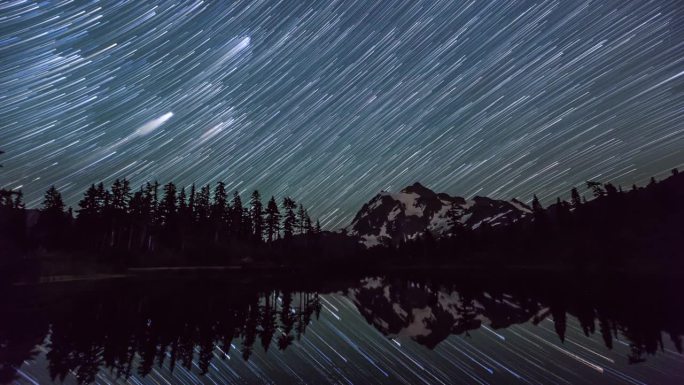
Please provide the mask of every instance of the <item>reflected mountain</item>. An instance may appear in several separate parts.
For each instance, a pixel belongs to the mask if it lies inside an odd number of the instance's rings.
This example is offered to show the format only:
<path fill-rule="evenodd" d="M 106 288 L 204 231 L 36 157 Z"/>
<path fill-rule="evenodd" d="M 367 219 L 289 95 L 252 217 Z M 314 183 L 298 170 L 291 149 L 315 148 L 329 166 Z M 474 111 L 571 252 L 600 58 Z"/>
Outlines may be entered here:
<path fill-rule="evenodd" d="M 536 325 L 549 317 L 561 342 L 565 339 L 567 314 L 577 318 L 585 335 L 589 336 L 598 332 L 608 349 L 612 349 L 614 340 L 621 336 L 628 338 L 631 350 L 629 363 L 644 362 L 646 354 L 654 354 L 663 348 L 661 332 L 668 334 L 678 352 L 682 354 L 682 335 L 684 331 L 684 319 L 682 311 L 663 298 L 670 298 L 657 290 L 670 290 L 664 287 L 648 288 L 626 285 L 593 287 L 589 286 L 573 287 L 570 283 L 535 285 L 519 290 L 513 286 L 504 291 L 497 284 L 487 289 L 476 289 L 471 285 L 465 286 L 432 281 L 392 280 L 381 277 L 369 277 L 362 280 L 359 286 L 348 290 L 348 295 L 366 320 L 384 335 L 391 337 L 408 337 L 432 350 L 452 334 L 461 335 L 484 326 L 495 330 L 530 322 Z M 645 287 L 648 282 L 641 282 Z"/>
<path fill-rule="evenodd" d="M 347 298 L 369 324 L 389 338 L 408 338 L 432 350 L 452 335 L 467 335 L 480 328 L 503 329 L 516 325 L 552 320 L 558 340 L 565 341 L 567 315 L 577 318 L 585 335 L 600 335 L 606 348 L 611 350 L 617 339 L 625 340 L 630 346 L 629 363 L 640 363 L 663 348 L 662 334 L 666 334 L 681 354 L 684 319 L 681 308 L 666 299 L 673 288 L 663 281 L 634 283 L 605 283 L 595 286 L 548 277 L 538 281 L 523 279 L 517 282 L 494 277 L 460 279 L 446 278 L 371 277 L 322 283 L 290 276 L 279 280 L 242 282 L 231 278 L 225 280 L 231 283 L 190 280 L 180 282 L 163 280 L 129 281 L 124 280 L 83 287 L 76 285 L 44 285 L 10 288 L 2 296 L 3 317 L 0 321 L 0 383 L 9 383 L 19 378 L 18 370 L 25 361 L 32 362 L 43 351 L 51 381 L 63 381 L 72 374 L 78 384 L 94 383 L 99 372 L 106 370 L 115 377 L 147 376 L 156 368 L 166 367 L 172 372 L 179 366 L 201 375 L 209 371 L 213 360 L 224 360 L 233 349 L 245 360 L 249 360 L 255 350 L 286 349 L 295 342 L 303 339 L 312 321 L 321 318 L 326 296 Z"/>

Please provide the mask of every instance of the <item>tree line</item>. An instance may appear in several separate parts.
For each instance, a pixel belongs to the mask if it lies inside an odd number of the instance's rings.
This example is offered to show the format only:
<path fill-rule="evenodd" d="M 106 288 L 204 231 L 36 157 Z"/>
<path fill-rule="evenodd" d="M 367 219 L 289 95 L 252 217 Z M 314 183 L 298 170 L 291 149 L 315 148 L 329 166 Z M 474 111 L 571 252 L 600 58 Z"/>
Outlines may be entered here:
<path fill-rule="evenodd" d="M 448 235 L 439 237 L 427 230 L 421 236 L 375 247 L 367 250 L 354 238 L 343 232 L 323 232 L 318 219 L 314 222 L 303 205 L 288 196 L 278 201 L 273 195 L 264 205 L 259 190 L 254 190 L 245 204 L 238 190 L 230 194 L 223 182 L 178 188 L 174 183 L 147 182 L 134 192 L 127 179 L 116 179 L 108 189 L 103 183 L 91 185 L 84 193 L 75 210 L 66 206 L 60 192 L 53 185 L 46 192 L 39 211 L 25 209 L 21 191 L 0 190 L 0 249 L 12 256 L 58 252 L 68 253 L 79 252 L 113 265 L 138 265 L 225 264 L 258 262 L 307 266 L 312 262 L 332 268 L 381 268 L 391 264 L 479 264 L 506 265 L 531 263 L 546 264 L 616 266 L 631 258 L 682 264 L 682 251 L 676 246 L 684 231 L 680 219 L 684 214 L 684 175 L 674 169 L 670 177 L 659 182 L 652 178 L 647 186 L 627 189 L 608 183 L 587 180 L 585 187 L 594 199 L 587 200 L 576 187 L 571 189 L 568 201 L 559 199 L 546 208 L 534 194 L 530 214 L 511 224 L 495 226 L 483 221 L 476 230 L 463 225 L 463 210 L 457 205 L 447 212 L 449 229 Z"/>
<path fill-rule="evenodd" d="M 606 268 L 620 266 L 631 260 L 641 260 L 653 265 L 684 266 L 684 249 L 677 247 L 684 232 L 681 219 L 684 215 L 684 175 L 674 168 L 669 178 L 659 181 L 652 177 L 645 187 L 632 186 L 626 190 L 611 183 L 587 181 L 585 187 L 592 196 L 588 201 L 576 187 L 571 189 L 569 200 L 557 198 L 556 202 L 544 208 L 537 196 L 533 197 L 530 214 L 514 223 L 497 226 L 484 222 L 476 229 L 466 227 L 461 220 L 464 211 L 455 208 L 448 211 L 449 232 L 446 236 L 438 238 L 428 231 L 413 239 L 402 239 L 398 243 L 376 247 L 374 254 L 403 263 L 452 263 L 510 265 L 531 263 L 540 264 L 557 264 Z"/>
<path fill-rule="evenodd" d="M 47 368 L 52 381 L 64 382 L 72 374 L 78 384 L 94 383 L 99 372 L 106 368 L 117 378 L 129 380 L 132 375 L 144 377 L 150 374 L 155 367 L 168 368 L 171 373 L 178 370 L 206 374 L 216 356 L 224 360 L 231 355 L 247 361 L 259 345 L 266 352 L 271 348 L 283 351 L 301 339 L 313 319 L 319 317 L 322 306 L 317 293 L 270 290 L 260 292 L 249 289 L 232 298 L 218 292 L 205 293 L 197 285 L 195 290 L 171 288 L 172 296 L 160 289 L 135 292 L 133 288 L 97 292 L 98 296 L 76 295 L 68 300 L 68 306 L 35 315 L 27 326 L 25 315 L 13 313 L 0 323 L 3 327 L 0 333 L 0 383 L 8 383 L 17 379 L 17 370 L 24 361 L 36 359 L 36 345 L 45 345 Z"/>
<path fill-rule="evenodd" d="M 77 250 L 135 255 L 148 254 L 198 254 L 219 252 L 230 257 L 250 257 L 258 249 L 278 244 L 289 245 L 296 237 L 312 241 L 322 232 L 319 220 L 313 221 L 304 205 L 287 196 L 279 202 L 273 196 L 264 204 L 258 189 L 252 192 L 246 205 L 237 190 L 230 196 L 223 181 L 212 186 L 208 184 L 197 188 L 195 184 L 179 189 L 172 181 L 162 186 L 157 182 L 147 183 L 133 192 L 128 179 L 115 179 L 109 189 L 102 183 L 91 185 L 84 193 L 75 210 L 65 204 L 61 194 L 54 185 L 46 191 L 35 226 L 29 226 L 31 231 L 25 232 L 27 217 L 21 192 L 4 190 L 0 196 L 0 209 L 6 213 L 7 223 L 3 229 L 4 235 L 19 240 L 22 245 L 34 249 L 41 248 L 48 251 Z"/>

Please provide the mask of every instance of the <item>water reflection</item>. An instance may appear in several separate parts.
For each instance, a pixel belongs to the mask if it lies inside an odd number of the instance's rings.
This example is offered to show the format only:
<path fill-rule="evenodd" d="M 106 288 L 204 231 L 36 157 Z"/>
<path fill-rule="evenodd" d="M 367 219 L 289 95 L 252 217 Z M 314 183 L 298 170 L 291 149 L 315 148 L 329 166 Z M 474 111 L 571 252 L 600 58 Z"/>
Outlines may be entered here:
<path fill-rule="evenodd" d="M 217 383 L 246 382 L 453 383 L 567 382 L 646 383 L 676 383 L 684 380 L 681 334 L 684 323 L 681 306 L 671 301 L 677 291 L 668 280 L 616 282 L 576 280 L 559 277 L 508 279 L 504 277 L 411 277 L 373 277 L 317 282 L 305 277 L 247 279 L 232 277 L 209 282 L 205 280 L 125 280 L 83 285 L 68 284 L 13 288 L 4 293 L 0 326 L 0 383 L 45 383 L 52 381 L 79 383 L 123 383 L 196 382 Z M 593 379 L 581 369 L 600 376 Z"/>

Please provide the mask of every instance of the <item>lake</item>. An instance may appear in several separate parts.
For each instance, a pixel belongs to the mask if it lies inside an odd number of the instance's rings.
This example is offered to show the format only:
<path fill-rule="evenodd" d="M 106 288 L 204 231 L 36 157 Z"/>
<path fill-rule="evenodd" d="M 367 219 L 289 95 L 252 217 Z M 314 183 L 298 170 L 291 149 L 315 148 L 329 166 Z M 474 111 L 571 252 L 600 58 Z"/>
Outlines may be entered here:
<path fill-rule="evenodd" d="M 180 274 L 171 277 L 151 275 L 6 287 L 2 289 L 0 331 L 0 383 L 17 384 L 86 383 L 109 384 L 329 384 L 684 384 L 682 280 L 677 276 L 639 276 L 443 271 L 437 274 L 415 271 L 388 275 L 340 276 L 296 272 L 265 274 L 225 273 L 212 275 Z"/>

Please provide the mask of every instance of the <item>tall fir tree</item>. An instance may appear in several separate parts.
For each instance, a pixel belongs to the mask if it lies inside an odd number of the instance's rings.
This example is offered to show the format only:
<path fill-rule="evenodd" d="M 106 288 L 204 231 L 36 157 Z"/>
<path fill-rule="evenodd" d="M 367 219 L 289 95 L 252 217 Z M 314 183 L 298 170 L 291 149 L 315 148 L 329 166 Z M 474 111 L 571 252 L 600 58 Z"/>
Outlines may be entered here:
<path fill-rule="evenodd" d="M 177 193 L 176 187 L 171 181 L 163 187 L 164 193 L 162 200 L 160 203 L 160 220 L 161 224 L 167 226 L 173 224 L 176 218 L 177 210 Z"/>
<path fill-rule="evenodd" d="M 190 192 L 188 198 L 188 211 L 190 219 L 190 223 L 195 221 L 196 201 L 196 190 L 195 183 L 193 183 L 191 187 Z"/>
<path fill-rule="evenodd" d="M 298 234 L 303 234 L 305 233 L 306 221 L 306 210 L 305 210 L 303 205 L 300 203 L 298 207 L 297 213 L 296 228 Z"/>
<path fill-rule="evenodd" d="M 284 239 L 288 240 L 293 237 L 297 220 L 297 217 L 295 213 L 296 203 L 293 199 L 289 197 L 284 197 L 282 204 L 285 213 L 283 220 L 283 235 Z"/>
<path fill-rule="evenodd" d="M 266 233 L 268 242 L 271 242 L 279 238 L 280 234 L 280 214 L 277 203 L 274 196 L 268 201 L 266 209 Z"/>
<path fill-rule="evenodd" d="M 179 216 L 185 218 L 187 215 L 188 207 L 186 191 L 185 187 L 182 187 L 178 195 L 178 205 L 177 203 Z"/>
<path fill-rule="evenodd" d="M 116 179 L 112 186 L 111 191 L 111 200 L 112 209 L 120 213 L 124 213 L 127 209 L 131 195 L 130 184 L 128 180 L 124 178 L 125 179 Z"/>
<path fill-rule="evenodd" d="M 218 182 L 215 187 L 211 212 L 211 220 L 213 231 L 213 239 L 214 243 L 218 242 L 221 238 L 221 234 L 225 232 L 227 223 L 229 210 L 227 193 L 224 182 Z"/>
<path fill-rule="evenodd" d="M 53 184 L 46 192 L 44 196 L 43 205 L 41 211 L 46 214 L 51 215 L 63 215 L 65 211 L 65 205 L 62 198 L 61 194 Z"/>
<path fill-rule="evenodd" d="M 93 183 L 84 194 L 83 198 L 79 201 L 78 206 L 77 212 L 78 216 L 77 219 L 81 221 L 92 220 L 96 218 L 99 213 L 99 209 L 98 190 Z"/>
<path fill-rule="evenodd" d="M 214 190 L 213 200 L 211 214 L 213 222 L 214 221 L 217 223 L 221 223 L 225 221 L 227 216 L 228 210 L 228 200 L 227 193 L 224 182 L 218 182 Z"/>
<path fill-rule="evenodd" d="M 618 192 L 618 189 L 611 183 L 605 183 L 604 186 L 605 192 L 607 196 L 612 198 L 613 197 L 617 196 Z"/>
<path fill-rule="evenodd" d="M 106 211 L 109 207 L 111 199 L 111 195 L 109 191 L 105 187 L 103 182 L 100 182 L 97 186 L 97 201 L 98 211 L 100 215 L 104 215 Z"/>
<path fill-rule="evenodd" d="M 307 209 L 304 210 L 303 225 L 303 233 L 308 235 L 312 235 L 313 233 L 313 224 Z"/>
<path fill-rule="evenodd" d="M 592 181 L 587 181 L 586 184 L 587 189 L 591 190 L 595 198 L 599 198 L 604 196 L 605 195 L 605 191 L 603 190 L 602 185 L 600 182 Z"/>
<path fill-rule="evenodd" d="M 533 212 L 535 213 L 543 211 L 543 208 L 537 196 L 535 194 L 533 195 L 532 208 Z"/>
<path fill-rule="evenodd" d="M 264 231 L 264 218 L 263 207 L 260 194 L 258 190 L 254 190 L 250 198 L 250 213 L 252 229 L 252 234 L 256 242 L 262 242 Z"/>
<path fill-rule="evenodd" d="M 577 189 L 578 188 L 573 187 L 571 190 L 571 203 L 572 205 L 575 209 L 581 206 L 582 202 L 581 197 Z"/>
<path fill-rule="evenodd" d="M 196 221 L 201 225 L 205 225 L 211 213 L 210 190 L 211 186 L 208 184 L 205 186 L 201 187 L 199 192 L 197 193 L 194 204 L 195 204 Z"/>
<path fill-rule="evenodd" d="M 23 194 L 22 190 L 19 190 L 15 191 L 15 197 L 13 203 L 13 208 L 16 209 L 23 210 L 25 209 L 25 205 L 23 199 Z"/>
<path fill-rule="evenodd" d="M 115 247 L 122 235 L 125 233 L 127 225 L 127 212 L 131 195 L 130 182 L 126 179 L 118 179 L 117 177 L 111 188 L 111 207 L 109 222 L 109 247 Z"/>
<path fill-rule="evenodd" d="M 241 237 L 252 240 L 253 228 L 251 213 L 248 207 L 244 207 L 243 210 L 241 231 Z"/>
<path fill-rule="evenodd" d="M 245 223 L 244 216 L 244 210 L 239 192 L 235 189 L 233 196 L 231 207 L 230 216 L 230 223 L 229 223 L 231 234 L 235 237 L 239 237 L 245 234 L 244 227 Z"/>
<path fill-rule="evenodd" d="M 41 209 L 41 214 L 37 225 L 44 237 L 44 243 L 47 248 L 52 248 L 59 247 L 65 243 L 64 235 L 68 222 L 65 211 L 65 205 L 61 195 L 54 185 L 46 191 Z"/>
<path fill-rule="evenodd" d="M 549 233 L 548 218 L 546 212 L 535 193 L 533 196 L 532 207 L 534 222 L 534 227 L 537 232 L 542 236 L 542 240 L 546 240 L 543 238 Z"/>

